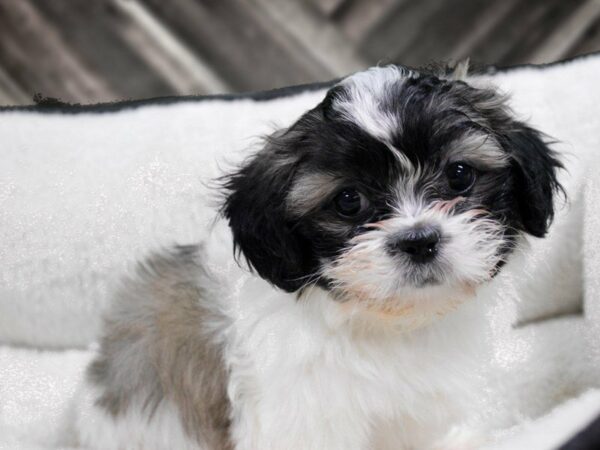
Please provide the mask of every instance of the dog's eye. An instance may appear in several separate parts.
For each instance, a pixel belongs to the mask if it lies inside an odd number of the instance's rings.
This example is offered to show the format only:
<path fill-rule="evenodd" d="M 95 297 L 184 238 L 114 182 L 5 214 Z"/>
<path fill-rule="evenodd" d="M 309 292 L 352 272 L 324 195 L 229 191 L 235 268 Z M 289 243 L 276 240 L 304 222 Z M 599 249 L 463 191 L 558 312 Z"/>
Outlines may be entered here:
<path fill-rule="evenodd" d="M 351 217 L 355 216 L 365 209 L 367 205 L 367 199 L 359 192 L 353 188 L 346 188 L 338 193 L 334 199 L 334 206 L 338 214 L 344 217 Z"/>
<path fill-rule="evenodd" d="M 449 165 L 446 169 L 446 174 L 450 188 L 457 193 L 466 193 L 473 185 L 476 177 L 475 170 L 470 166 L 463 162 L 457 162 Z"/>

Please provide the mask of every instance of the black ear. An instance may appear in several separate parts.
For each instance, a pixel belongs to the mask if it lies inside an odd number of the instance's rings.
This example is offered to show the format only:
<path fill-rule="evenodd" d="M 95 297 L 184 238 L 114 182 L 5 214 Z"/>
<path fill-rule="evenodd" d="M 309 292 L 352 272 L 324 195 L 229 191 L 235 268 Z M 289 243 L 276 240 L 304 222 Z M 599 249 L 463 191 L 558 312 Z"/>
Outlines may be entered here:
<path fill-rule="evenodd" d="M 540 132 L 520 122 L 514 122 L 509 132 L 505 134 L 507 151 L 511 154 L 511 162 L 513 171 L 515 175 L 514 194 L 520 218 L 520 228 L 532 235 L 538 237 L 543 237 L 546 233 L 554 215 L 554 196 L 559 192 L 563 192 L 562 188 L 557 179 L 557 170 L 563 167 L 556 154 L 544 141 Z"/>
<path fill-rule="evenodd" d="M 243 255 L 249 264 L 259 275 L 285 291 L 292 292 L 298 290 L 304 283 L 303 277 L 308 273 L 309 247 L 296 228 L 295 224 L 288 216 L 286 209 L 286 196 L 290 188 L 300 160 L 294 149 L 294 131 L 285 131 L 268 138 L 266 146 L 236 172 L 224 179 L 226 198 L 221 212 L 228 220 L 232 232 L 237 256 Z"/>
<path fill-rule="evenodd" d="M 333 108 L 332 108 L 334 101 L 338 100 L 346 94 L 345 89 L 341 86 L 333 86 L 327 93 L 323 101 L 312 111 L 320 111 L 325 119 L 331 119 L 335 114 Z"/>

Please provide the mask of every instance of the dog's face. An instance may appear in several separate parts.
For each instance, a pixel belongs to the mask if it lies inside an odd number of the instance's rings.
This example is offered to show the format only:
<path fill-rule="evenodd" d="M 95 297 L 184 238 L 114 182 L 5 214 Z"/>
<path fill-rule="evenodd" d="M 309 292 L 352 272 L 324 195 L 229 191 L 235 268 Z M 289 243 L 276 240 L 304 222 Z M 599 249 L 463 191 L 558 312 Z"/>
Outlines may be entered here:
<path fill-rule="evenodd" d="M 372 69 L 347 78 L 329 91 L 325 99 L 288 129 L 279 132 L 267 139 L 267 145 L 237 172 L 226 179 L 227 197 L 223 210 L 230 224 L 237 248 L 260 275 L 282 289 L 293 292 L 315 283 L 330 291 L 337 300 L 357 302 L 384 312 L 419 307 L 440 311 L 467 296 L 478 285 L 490 279 L 499 270 L 521 231 L 540 237 L 545 234 L 553 213 L 553 195 L 559 187 L 555 173 L 560 164 L 536 131 L 515 120 L 496 91 L 471 87 L 464 82 L 445 80 L 393 67 Z"/>

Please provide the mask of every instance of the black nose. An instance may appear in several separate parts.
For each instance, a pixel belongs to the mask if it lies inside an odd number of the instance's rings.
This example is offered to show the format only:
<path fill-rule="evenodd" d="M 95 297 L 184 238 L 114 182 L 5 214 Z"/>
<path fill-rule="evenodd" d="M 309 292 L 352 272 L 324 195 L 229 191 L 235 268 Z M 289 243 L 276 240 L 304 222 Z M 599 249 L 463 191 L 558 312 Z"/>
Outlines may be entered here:
<path fill-rule="evenodd" d="M 408 231 L 398 236 L 393 245 L 394 250 L 400 251 L 410 256 L 413 261 L 419 263 L 425 263 L 431 261 L 436 255 L 438 251 L 438 246 L 440 239 L 440 234 L 438 229 L 434 227 L 420 227 Z"/>

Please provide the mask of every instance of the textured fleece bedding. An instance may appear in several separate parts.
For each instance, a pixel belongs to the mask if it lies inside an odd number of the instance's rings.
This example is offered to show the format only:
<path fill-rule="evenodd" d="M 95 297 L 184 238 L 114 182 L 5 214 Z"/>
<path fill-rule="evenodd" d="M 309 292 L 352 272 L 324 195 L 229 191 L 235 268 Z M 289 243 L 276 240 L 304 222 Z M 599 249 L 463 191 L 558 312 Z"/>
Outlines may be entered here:
<path fill-rule="evenodd" d="M 86 107 L 0 108 L 0 449 L 55 448 L 68 420 L 69 402 L 81 378 L 99 328 L 100 317 L 115 282 L 151 249 L 198 241 L 216 212 L 209 181 L 243 158 L 259 145 L 261 136 L 290 123 L 324 96 L 325 84 L 250 95 L 207 98 L 193 97 Z M 600 54 L 543 67 L 525 66 L 474 77 L 473 83 L 493 84 L 512 96 L 510 103 L 518 115 L 554 138 L 568 170 L 560 175 L 570 200 L 560 207 L 549 237 L 543 240 L 530 239 L 528 249 L 516 255 L 504 270 L 497 308 L 493 312 L 499 330 L 512 330 L 497 341 L 495 358 L 498 366 L 498 384 L 509 389 L 498 407 L 499 424 L 494 449 L 553 449 L 600 413 L 600 393 L 593 389 L 600 384 L 600 274 L 597 269 L 600 258 L 600 211 L 596 199 L 600 198 Z"/>

